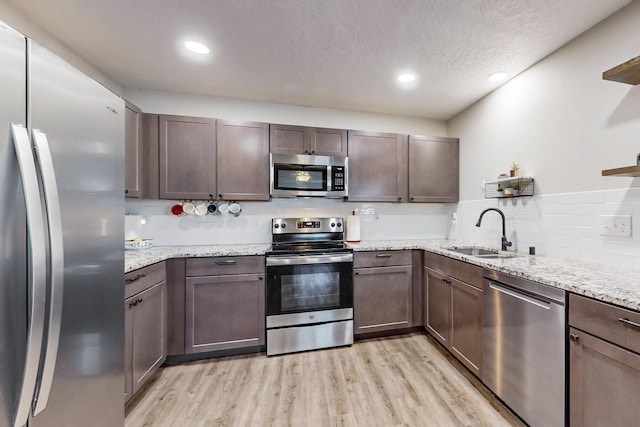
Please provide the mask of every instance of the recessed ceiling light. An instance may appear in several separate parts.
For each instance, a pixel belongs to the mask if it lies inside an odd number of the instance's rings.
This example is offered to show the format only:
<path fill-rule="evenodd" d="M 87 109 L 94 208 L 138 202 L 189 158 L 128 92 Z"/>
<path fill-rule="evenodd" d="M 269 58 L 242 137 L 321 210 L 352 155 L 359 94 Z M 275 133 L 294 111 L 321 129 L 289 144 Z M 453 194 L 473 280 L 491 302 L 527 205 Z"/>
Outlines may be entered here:
<path fill-rule="evenodd" d="M 210 51 L 208 47 L 200 43 L 192 41 L 186 41 L 185 43 L 185 47 L 191 51 L 200 54 L 206 54 Z"/>
<path fill-rule="evenodd" d="M 407 83 L 415 81 L 416 77 L 414 74 L 413 74 L 405 73 L 407 74 L 402 74 L 397 77 L 398 81 L 403 83 Z"/>
<path fill-rule="evenodd" d="M 493 82 L 497 82 L 501 81 L 505 79 L 507 75 L 505 72 L 496 72 L 498 73 L 491 74 L 488 78 L 489 80 Z"/>

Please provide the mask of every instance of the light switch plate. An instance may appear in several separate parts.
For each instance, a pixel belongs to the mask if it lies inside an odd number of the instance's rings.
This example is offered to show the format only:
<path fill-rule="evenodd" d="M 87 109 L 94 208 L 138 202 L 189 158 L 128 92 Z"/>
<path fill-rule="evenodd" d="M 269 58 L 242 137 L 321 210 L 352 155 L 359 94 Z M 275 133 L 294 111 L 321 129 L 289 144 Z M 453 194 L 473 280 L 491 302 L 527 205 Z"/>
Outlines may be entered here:
<path fill-rule="evenodd" d="M 600 215 L 600 235 L 604 236 L 627 237 L 631 237 L 631 215 Z"/>

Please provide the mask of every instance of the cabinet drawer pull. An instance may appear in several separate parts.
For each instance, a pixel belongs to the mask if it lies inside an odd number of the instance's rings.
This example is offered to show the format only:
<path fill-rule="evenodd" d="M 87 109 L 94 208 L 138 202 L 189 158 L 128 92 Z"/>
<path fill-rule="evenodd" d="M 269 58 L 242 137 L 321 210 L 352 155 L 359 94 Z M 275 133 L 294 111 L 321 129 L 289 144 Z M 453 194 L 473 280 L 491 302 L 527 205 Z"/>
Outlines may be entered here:
<path fill-rule="evenodd" d="M 216 261 L 216 264 L 219 265 L 234 265 L 236 264 L 236 260 L 225 260 L 223 261 Z"/>
<path fill-rule="evenodd" d="M 640 328 L 640 323 L 634 322 L 630 320 L 627 318 L 618 318 L 618 321 L 625 324 L 638 328 Z"/>
<path fill-rule="evenodd" d="M 575 334 L 570 334 L 569 337 L 571 341 L 577 341 L 579 340 L 579 336 Z"/>
<path fill-rule="evenodd" d="M 135 276 L 136 277 L 126 279 L 125 283 L 126 282 L 128 284 L 136 281 L 142 278 L 146 277 L 146 274 L 139 274 Z"/>
<path fill-rule="evenodd" d="M 376 254 L 376 257 L 379 258 L 390 258 L 391 256 L 391 254 Z"/>

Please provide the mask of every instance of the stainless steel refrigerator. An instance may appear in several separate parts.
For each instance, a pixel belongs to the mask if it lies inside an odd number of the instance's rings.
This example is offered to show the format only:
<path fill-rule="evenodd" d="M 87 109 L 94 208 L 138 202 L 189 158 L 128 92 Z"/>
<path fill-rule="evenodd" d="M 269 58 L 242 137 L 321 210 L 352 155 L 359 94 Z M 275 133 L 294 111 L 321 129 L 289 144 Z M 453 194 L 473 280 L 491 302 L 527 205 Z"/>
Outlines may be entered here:
<path fill-rule="evenodd" d="M 123 296 L 124 160 L 124 101 L 55 55 L 0 22 L 0 426 L 122 426 L 124 422 L 123 332 L 124 328 Z"/>

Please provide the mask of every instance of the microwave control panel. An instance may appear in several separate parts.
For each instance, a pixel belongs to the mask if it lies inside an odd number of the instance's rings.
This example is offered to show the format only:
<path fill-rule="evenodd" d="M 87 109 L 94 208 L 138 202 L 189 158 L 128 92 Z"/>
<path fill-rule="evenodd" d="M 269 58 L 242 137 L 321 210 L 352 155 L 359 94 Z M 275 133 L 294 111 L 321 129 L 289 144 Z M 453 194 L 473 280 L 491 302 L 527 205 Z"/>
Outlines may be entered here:
<path fill-rule="evenodd" d="M 332 166 L 331 172 L 332 178 L 332 191 L 345 191 L 345 166 Z"/>

